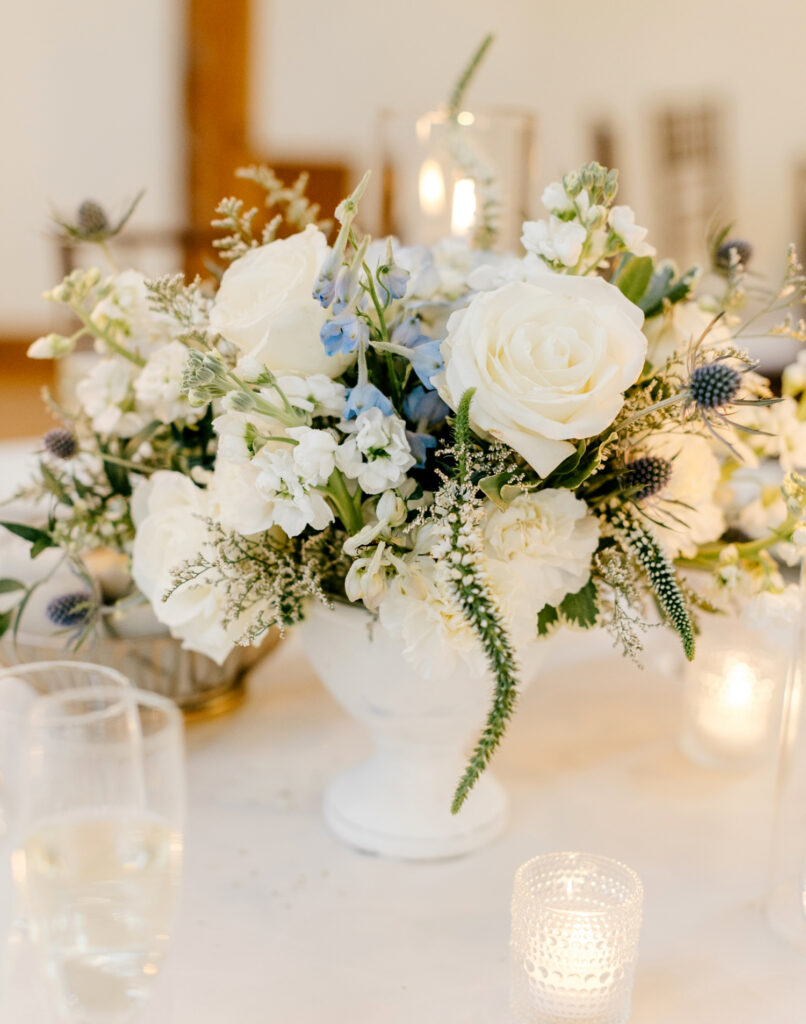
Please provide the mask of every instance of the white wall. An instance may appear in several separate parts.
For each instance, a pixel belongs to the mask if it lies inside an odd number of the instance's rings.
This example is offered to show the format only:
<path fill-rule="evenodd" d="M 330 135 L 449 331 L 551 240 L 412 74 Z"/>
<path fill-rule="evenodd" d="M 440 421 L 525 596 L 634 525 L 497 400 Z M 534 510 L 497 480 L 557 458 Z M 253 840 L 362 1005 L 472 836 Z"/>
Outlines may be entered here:
<path fill-rule="evenodd" d="M 41 292 L 56 282 L 59 268 L 54 249 L 48 240 L 50 209 L 69 215 L 84 198 L 95 197 L 114 211 L 142 187 L 149 188 L 136 219 L 139 227 L 182 223 L 182 216 L 181 3 L 177 0 L 31 0 L 6 5 L 3 56 L 0 62 L 0 292 L 0 332 L 35 330 L 49 322 L 50 306 L 41 299 Z"/>
<path fill-rule="evenodd" d="M 652 224 L 650 149 L 646 137 L 652 110 L 669 98 L 694 101 L 704 94 L 725 101 L 729 112 L 728 150 L 734 165 L 733 181 L 727 183 L 740 230 L 757 243 L 757 266 L 778 270 L 783 248 L 793 234 L 792 164 L 796 155 L 806 155 L 806 3 L 798 0 L 609 0 L 397 0 L 255 0 L 258 10 L 253 91 L 253 132 L 267 150 L 282 154 L 325 153 L 345 158 L 358 168 L 371 164 L 374 120 L 378 107 L 389 106 L 431 109 L 445 98 L 459 68 L 485 33 L 492 28 L 498 36 L 470 96 L 469 108 L 498 103 L 524 106 L 540 118 L 540 185 L 588 157 L 588 129 L 597 116 L 612 116 L 618 130 L 625 200 L 639 208 L 639 221 Z"/>

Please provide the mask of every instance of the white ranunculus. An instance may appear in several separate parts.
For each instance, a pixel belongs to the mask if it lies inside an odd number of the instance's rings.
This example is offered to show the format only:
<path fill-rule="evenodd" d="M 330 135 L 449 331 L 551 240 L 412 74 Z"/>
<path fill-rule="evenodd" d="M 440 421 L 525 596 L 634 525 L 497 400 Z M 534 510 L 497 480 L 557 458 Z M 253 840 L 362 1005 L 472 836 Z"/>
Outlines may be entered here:
<path fill-rule="evenodd" d="M 205 574 L 179 586 L 166 601 L 162 597 L 173 585 L 172 571 L 188 560 L 194 560 L 203 552 L 211 550 L 205 517 L 210 513 L 208 493 L 195 486 L 184 474 L 160 470 L 137 486 L 132 501 L 132 515 L 137 529 L 132 552 L 132 575 L 138 587 L 151 604 L 157 618 L 170 629 L 172 635 L 182 640 L 185 648 L 201 652 L 221 664 L 233 648 L 237 639 L 249 625 L 238 620 L 225 628 L 222 624 L 225 614 L 225 593 Z"/>
<path fill-rule="evenodd" d="M 485 547 L 491 559 L 504 563 L 510 576 L 519 579 L 529 596 L 533 616 L 545 605 L 557 605 L 568 595 L 579 591 L 590 578 L 591 561 L 599 543 L 599 522 L 589 512 L 587 505 L 570 491 L 561 489 L 548 489 L 538 492 L 521 494 L 504 509 L 490 506 L 484 528 Z"/>
<path fill-rule="evenodd" d="M 354 355 L 327 356 L 320 339 L 320 331 L 328 314 L 312 295 L 315 279 L 328 251 L 325 235 L 310 224 L 304 231 L 253 249 L 232 263 L 224 274 L 210 314 L 210 326 L 245 353 L 260 361 L 272 371 L 306 375 L 322 373 L 332 378 L 341 374 L 353 360 Z"/>
<path fill-rule="evenodd" d="M 629 251 L 636 256 L 649 256 L 654 255 L 656 249 L 644 241 L 649 229 L 635 224 L 635 216 L 633 211 L 629 206 L 619 205 L 611 208 L 608 217 L 608 222 L 611 229 L 621 240 Z"/>
<path fill-rule="evenodd" d="M 182 393 L 183 372 L 188 352 L 187 346 L 178 341 L 173 341 L 168 344 L 158 348 L 150 354 L 145 366 L 133 383 L 139 407 L 147 407 L 154 417 L 164 423 L 171 423 L 177 420 L 195 421 L 205 413 L 205 407 L 192 407 Z"/>
<path fill-rule="evenodd" d="M 532 221 L 524 222 L 521 241 L 527 251 L 533 253 L 549 262 L 559 262 L 568 267 L 574 267 L 579 260 L 582 252 L 582 247 L 587 237 L 587 230 L 576 221 L 563 221 L 552 214 L 548 220 Z"/>
<path fill-rule="evenodd" d="M 660 315 L 646 321 L 644 327 L 648 342 L 647 356 L 654 366 L 662 367 L 669 358 L 677 353 L 684 358 L 692 344 L 696 343 L 714 318 L 702 310 L 695 301 L 675 303 Z M 718 322 L 709 331 L 703 344 L 707 347 L 728 346 L 732 343 L 730 331 L 723 323 Z"/>
<path fill-rule="evenodd" d="M 547 274 L 537 283 L 514 283 L 475 296 L 466 308 L 452 313 L 442 351 L 446 368 L 433 378 L 440 395 L 455 411 L 466 389 L 476 388 L 470 408 L 470 424 L 480 435 L 497 437 L 521 454 L 544 478 L 575 450 L 571 440 L 595 437 L 611 424 L 623 405 L 623 392 L 636 380 L 643 366 L 647 342 L 640 329 L 644 315 L 614 287 L 600 279 Z"/>
<path fill-rule="evenodd" d="M 134 404 L 133 379 L 137 371 L 133 364 L 118 358 L 109 358 L 98 361 L 89 373 L 78 382 L 75 391 L 79 404 L 91 421 L 94 430 L 101 434 L 127 438 L 133 436 L 146 425 L 146 417 L 132 408 Z"/>
<path fill-rule="evenodd" d="M 336 450 L 336 464 L 348 478 L 357 480 L 360 487 L 367 494 L 379 494 L 402 483 L 408 470 L 415 464 L 405 433 L 405 424 L 397 415 L 385 416 L 377 407 L 370 407 L 344 427 L 352 433 Z"/>

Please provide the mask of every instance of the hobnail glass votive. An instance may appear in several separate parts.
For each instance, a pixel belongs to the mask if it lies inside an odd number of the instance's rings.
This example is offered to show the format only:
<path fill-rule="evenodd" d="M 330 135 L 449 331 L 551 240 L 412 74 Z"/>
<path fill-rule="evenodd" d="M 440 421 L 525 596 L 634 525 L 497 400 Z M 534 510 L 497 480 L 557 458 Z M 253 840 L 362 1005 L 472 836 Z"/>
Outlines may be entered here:
<path fill-rule="evenodd" d="M 642 916 L 643 886 L 637 874 L 625 865 L 604 857 L 580 853 L 560 853 L 535 857 L 516 871 L 512 900 L 511 951 L 511 1006 L 517 1020 L 525 1024 L 624 1024 L 629 1018 L 635 964 Z"/>

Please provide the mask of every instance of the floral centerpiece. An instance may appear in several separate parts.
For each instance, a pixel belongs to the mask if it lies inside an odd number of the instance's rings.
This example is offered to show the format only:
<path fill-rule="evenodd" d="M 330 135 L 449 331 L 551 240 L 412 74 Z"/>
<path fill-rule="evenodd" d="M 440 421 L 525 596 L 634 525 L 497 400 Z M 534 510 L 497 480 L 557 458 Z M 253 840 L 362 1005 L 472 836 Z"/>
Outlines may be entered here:
<path fill-rule="evenodd" d="M 644 628 L 660 621 L 676 632 L 687 658 L 695 655 L 698 614 L 786 596 L 777 559 L 797 561 L 804 539 L 804 484 L 792 471 L 806 463 L 806 427 L 797 398 L 806 391 L 806 369 L 801 361 L 785 373 L 786 398 L 776 400 L 742 348 L 762 312 L 773 317 L 803 298 L 806 279 L 792 250 L 781 286 L 768 292 L 748 273 L 749 245 L 722 235 L 714 240 L 707 274 L 658 259 L 628 206 L 616 205 L 617 172 L 591 163 L 544 190 L 545 219 L 523 224 L 523 254 L 500 255 L 452 238 L 431 249 L 373 240 L 357 226 L 368 175 L 336 210 L 337 234 L 331 245 L 299 186 L 285 190 L 268 170 L 249 169 L 292 233 L 278 238 L 279 214 L 258 230 L 258 211 L 230 198 L 219 206 L 220 254 L 229 266 L 209 282 L 76 270 L 50 295 L 80 320 L 76 335 L 50 335 L 32 345 L 31 356 L 61 358 L 88 334 L 101 358 L 77 387 L 78 407 L 47 437 L 33 496 L 48 495 L 52 509 L 41 529 L 7 524 L 39 550 L 58 545 L 74 560 L 101 544 L 130 558 L 132 578 L 156 615 L 187 646 L 221 661 L 236 644 L 257 644 L 272 627 L 302 622 L 312 602 L 360 604 L 394 638 L 419 675 L 437 681 L 460 664 L 469 677 L 491 674 L 495 689 L 488 719 L 453 799 L 458 811 L 499 743 L 517 700 L 520 654 L 555 629 L 605 627 L 628 656 L 637 657 Z M 54 615 L 79 638 L 92 628 L 93 590 L 64 599 Z M 770 488 L 756 468 L 764 455 L 776 457 L 788 475 Z M 787 318 L 762 329 L 805 339 L 804 325 Z"/>

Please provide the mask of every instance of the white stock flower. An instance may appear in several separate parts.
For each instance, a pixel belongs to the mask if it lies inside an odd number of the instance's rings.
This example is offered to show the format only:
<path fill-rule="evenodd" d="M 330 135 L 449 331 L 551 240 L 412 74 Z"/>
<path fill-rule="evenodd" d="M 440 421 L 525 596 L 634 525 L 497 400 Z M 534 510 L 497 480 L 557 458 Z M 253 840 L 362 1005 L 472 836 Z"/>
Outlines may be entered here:
<path fill-rule="evenodd" d="M 205 413 L 205 407 L 192 407 L 182 393 L 183 372 L 188 352 L 186 346 L 178 341 L 173 341 L 168 344 L 158 348 L 149 355 L 145 366 L 134 381 L 134 390 L 140 407 L 148 407 L 153 413 L 153 417 L 164 423 L 171 423 L 176 420 L 195 421 Z"/>
<path fill-rule="evenodd" d="M 541 197 L 542 204 L 552 213 L 563 213 L 573 210 L 573 202 L 572 198 L 568 196 L 562 182 L 552 182 L 544 190 Z M 585 198 L 587 201 L 587 193 L 581 193 Z"/>
<path fill-rule="evenodd" d="M 334 453 L 337 447 L 337 441 L 329 431 L 317 430 L 304 426 L 286 429 L 286 434 L 299 442 L 292 450 L 293 461 L 300 476 L 310 485 L 322 485 L 326 484 L 335 467 Z"/>
<path fill-rule="evenodd" d="M 53 359 L 60 358 L 71 353 L 75 346 L 75 341 L 71 338 L 52 333 L 35 340 L 27 349 L 27 357 L 35 359 Z"/>
<path fill-rule="evenodd" d="M 387 593 L 389 581 L 404 565 L 382 539 L 370 554 L 357 558 L 353 561 L 345 578 L 345 592 L 349 600 L 354 602 L 362 601 L 369 610 L 376 612 Z"/>
<path fill-rule="evenodd" d="M 156 312 L 151 308 L 146 278 L 141 272 L 129 269 L 106 281 L 111 288 L 111 292 L 96 305 L 90 317 L 92 324 L 110 335 L 113 341 L 142 356 L 147 356 L 153 345 L 162 345 L 171 341 L 177 326 L 171 318 L 164 314 Z M 96 341 L 96 347 L 103 351 L 107 348 L 102 341 Z"/>
<path fill-rule="evenodd" d="M 491 562 L 496 560 L 505 566 L 500 578 L 518 578 L 529 596 L 532 625 L 536 613 L 547 604 L 556 605 L 568 595 L 579 591 L 590 578 L 591 561 L 599 543 L 599 522 L 589 513 L 587 505 L 570 491 L 562 489 L 548 489 L 537 492 L 521 494 L 504 509 L 490 506 L 484 527 L 485 547 Z"/>
<path fill-rule="evenodd" d="M 600 279 L 547 274 L 537 283 L 514 283 L 475 296 L 467 307 L 452 314 L 442 349 L 446 369 L 433 378 L 439 394 L 454 411 L 468 388 L 476 388 L 469 412 L 472 427 L 483 436 L 491 435 L 518 451 L 544 478 L 576 449 L 570 440 L 596 436 L 612 423 L 622 407 L 624 391 L 638 378 L 644 363 L 646 340 L 640 329 L 644 315 L 614 287 Z"/>
<path fill-rule="evenodd" d="M 697 302 L 691 301 L 676 303 L 659 315 L 645 321 L 644 332 L 648 340 L 647 356 L 654 366 L 662 367 L 667 360 L 676 354 L 684 358 L 692 344 L 696 343 L 714 318 L 701 310 Z M 703 344 L 707 348 L 731 345 L 731 332 L 721 321 L 709 329 Z"/>
<path fill-rule="evenodd" d="M 649 229 L 635 225 L 635 213 L 629 206 L 621 205 L 611 207 L 608 218 L 608 222 L 611 229 L 621 240 L 629 251 L 636 256 L 650 256 L 655 254 L 655 248 L 644 241 Z"/>
<path fill-rule="evenodd" d="M 532 221 L 524 222 L 521 240 L 527 251 L 533 253 L 551 263 L 559 262 L 568 267 L 574 267 L 579 260 L 582 252 L 582 247 L 587 237 L 587 230 L 576 221 L 563 221 L 552 214 L 548 220 Z"/>
<path fill-rule="evenodd" d="M 360 487 L 367 494 L 379 494 L 402 483 L 408 470 L 414 466 L 416 461 L 411 453 L 405 433 L 405 425 L 397 415 L 385 416 L 377 407 L 372 407 L 359 414 L 356 420 L 342 425 L 352 433 L 335 451 L 336 466 L 349 478 L 357 480 Z"/>
<path fill-rule="evenodd" d="M 132 551 L 132 576 L 139 589 L 149 601 L 158 620 L 170 628 L 172 635 L 182 640 L 185 648 L 201 652 L 221 664 L 246 628 L 239 620 L 228 627 L 223 626 L 225 594 L 206 573 L 178 587 L 166 601 L 162 598 L 173 585 L 172 571 L 201 553 L 210 552 L 210 540 L 205 518 L 209 513 L 208 493 L 197 487 L 182 473 L 159 471 L 136 487 L 132 501 L 132 515 L 137 529 Z"/>
<path fill-rule="evenodd" d="M 306 375 L 322 373 L 329 377 L 339 376 L 353 360 L 353 354 L 328 357 L 320 340 L 320 331 L 328 314 L 313 297 L 313 286 L 327 251 L 325 235 L 310 224 L 304 231 L 253 249 L 232 263 L 224 274 L 210 314 L 210 326 L 245 353 L 260 361 L 272 371 Z"/>
<path fill-rule="evenodd" d="M 276 378 L 278 386 L 294 407 L 318 416 L 341 416 L 345 400 L 345 388 L 343 384 L 332 380 L 324 374 L 313 374 L 307 377 L 295 375 L 281 375 Z M 267 394 L 272 393 L 271 389 L 267 389 Z"/>
<path fill-rule="evenodd" d="M 81 407 L 92 422 L 93 429 L 101 434 L 130 438 L 146 425 L 146 417 L 134 410 L 133 378 L 137 371 L 136 367 L 123 359 L 110 358 L 101 360 L 76 385 L 75 393 Z"/>

